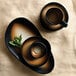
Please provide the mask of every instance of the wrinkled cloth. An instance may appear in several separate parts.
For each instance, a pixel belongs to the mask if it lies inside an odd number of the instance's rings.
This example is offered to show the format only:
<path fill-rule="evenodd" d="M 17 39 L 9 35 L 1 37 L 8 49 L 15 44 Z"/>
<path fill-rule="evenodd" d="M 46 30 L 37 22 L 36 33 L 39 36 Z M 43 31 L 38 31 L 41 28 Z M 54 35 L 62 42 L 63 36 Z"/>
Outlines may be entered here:
<path fill-rule="evenodd" d="M 0 76 L 76 76 L 76 1 L 74 0 L 0 0 Z M 31 21 L 38 29 L 44 38 L 48 40 L 51 46 L 51 50 L 54 57 L 55 63 L 55 65 L 53 71 L 49 73 L 44 75 L 44 74 L 42 75 L 35 72 L 31 70 L 16 59 L 15 58 L 8 50 L 6 47 L 5 42 L 5 32 L 8 25 L 13 19 L 17 18 L 18 17 L 24 17 Z M 41 9 L 48 3 L 50 2 L 58 2 L 62 4 L 67 10 L 69 15 L 69 18 L 68 27 L 54 32 L 49 32 L 45 31 L 42 27 L 41 29 L 41 25 L 39 21 L 39 17 Z"/>

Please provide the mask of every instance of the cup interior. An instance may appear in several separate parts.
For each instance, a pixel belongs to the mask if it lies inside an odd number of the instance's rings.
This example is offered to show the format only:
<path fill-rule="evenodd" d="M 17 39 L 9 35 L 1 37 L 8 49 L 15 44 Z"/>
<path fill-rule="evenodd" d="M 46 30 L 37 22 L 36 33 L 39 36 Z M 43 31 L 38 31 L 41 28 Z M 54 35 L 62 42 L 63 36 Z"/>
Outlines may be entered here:
<path fill-rule="evenodd" d="M 48 22 L 53 25 L 56 25 L 62 22 L 63 18 L 63 12 L 58 8 L 50 8 L 46 13 L 46 18 L 47 22 Z"/>

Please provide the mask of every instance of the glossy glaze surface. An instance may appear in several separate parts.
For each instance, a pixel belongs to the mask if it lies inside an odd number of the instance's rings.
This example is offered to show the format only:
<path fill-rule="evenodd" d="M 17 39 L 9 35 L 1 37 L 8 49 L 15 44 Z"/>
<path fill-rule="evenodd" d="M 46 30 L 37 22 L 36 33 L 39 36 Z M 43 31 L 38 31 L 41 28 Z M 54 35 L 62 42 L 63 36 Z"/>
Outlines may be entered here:
<path fill-rule="evenodd" d="M 52 2 L 44 6 L 43 9 L 41 10 L 41 13 L 40 13 L 40 22 L 41 22 L 41 26 L 44 27 L 46 30 L 48 30 L 48 31 L 55 31 L 55 30 L 58 30 L 64 27 L 66 27 L 67 26 L 67 22 L 68 22 L 68 14 L 66 8 L 62 5 L 60 3 L 57 3 L 57 2 Z M 62 22 L 62 21 L 64 21 Z M 64 24 L 63 23 L 64 22 Z M 66 24 L 64 25 L 64 24 Z"/>
<path fill-rule="evenodd" d="M 5 42 L 7 47 L 12 54 L 20 61 L 25 65 L 29 67 L 31 69 L 39 73 L 44 74 L 51 72 L 54 66 L 54 59 L 51 52 L 51 48 L 49 42 L 42 37 L 38 30 L 31 22 L 24 18 L 18 18 L 16 19 L 11 22 L 7 28 L 5 35 Z M 10 41 L 15 39 L 13 38 L 20 35 L 22 35 L 23 40 L 22 40 L 21 44 L 23 45 L 19 48 L 15 47 L 9 44 L 9 40 Z M 39 51 L 39 52 L 37 51 L 38 49 Z M 49 59 L 50 61 L 50 62 L 48 61 Z M 28 51 L 31 50 L 30 52 Z"/>

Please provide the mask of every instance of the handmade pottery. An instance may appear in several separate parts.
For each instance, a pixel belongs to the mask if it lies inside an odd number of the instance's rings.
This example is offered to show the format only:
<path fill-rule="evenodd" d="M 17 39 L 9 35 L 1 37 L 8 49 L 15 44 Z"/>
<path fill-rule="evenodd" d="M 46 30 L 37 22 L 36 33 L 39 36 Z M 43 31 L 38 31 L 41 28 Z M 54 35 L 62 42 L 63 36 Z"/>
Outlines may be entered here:
<path fill-rule="evenodd" d="M 41 9 L 40 18 L 41 26 L 45 28 L 46 30 L 51 31 L 55 31 L 60 29 L 64 27 L 67 27 L 68 23 L 67 24 L 68 20 L 68 13 L 65 7 L 59 3 L 55 2 L 52 2 L 44 6 L 42 10 Z"/>

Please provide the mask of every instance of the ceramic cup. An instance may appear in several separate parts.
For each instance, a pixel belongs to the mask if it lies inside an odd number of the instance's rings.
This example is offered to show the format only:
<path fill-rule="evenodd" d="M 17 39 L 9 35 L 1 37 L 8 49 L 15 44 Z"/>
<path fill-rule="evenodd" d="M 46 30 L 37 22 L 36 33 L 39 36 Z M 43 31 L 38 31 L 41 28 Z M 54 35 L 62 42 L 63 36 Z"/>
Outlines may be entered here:
<path fill-rule="evenodd" d="M 48 30 L 53 31 L 58 30 L 64 27 L 67 27 L 68 23 L 67 25 L 68 19 L 68 14 L 66 8 L 62 5 L 56 2 L 51 2 L 53 3 L 50 3 L 44 6 L 40 14 L 40 20 L 42 27 L 43 27 Z"/>

